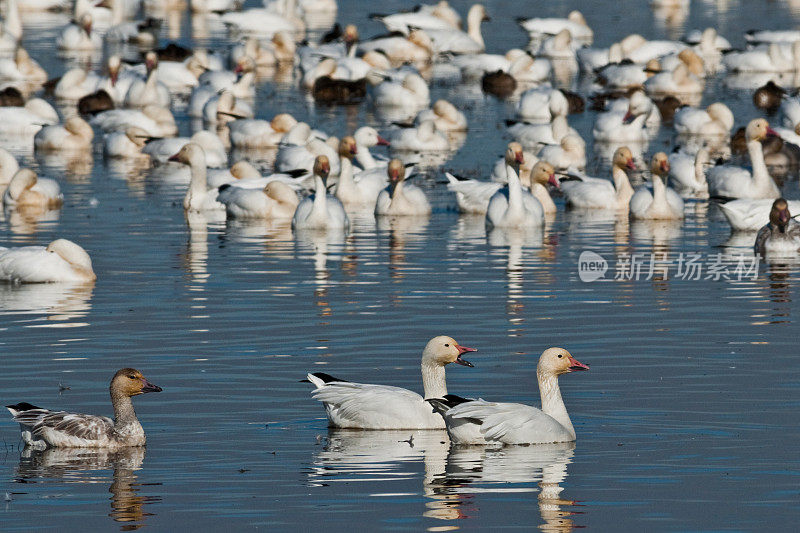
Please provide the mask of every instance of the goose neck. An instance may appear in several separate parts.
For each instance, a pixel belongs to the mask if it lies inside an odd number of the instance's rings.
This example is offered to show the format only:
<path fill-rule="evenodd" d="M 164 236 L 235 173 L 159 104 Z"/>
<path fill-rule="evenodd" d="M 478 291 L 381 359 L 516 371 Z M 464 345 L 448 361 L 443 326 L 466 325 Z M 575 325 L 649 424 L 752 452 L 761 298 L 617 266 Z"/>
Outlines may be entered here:
<path fill-rule="evenodd" d="M 541 203 L 545 213 L 554 213 L 557 209 L 553 200 L 549 192 L 545 186 L 540 183 L 536 182 L 532 184 L 532 195 Z"/>
<path fill-rule="evenodd" d="M 481 27 L 482 17 L 470 17 L 467 22 L 467 33 L 471 39 L 478 43 L 481 47 L 485 46 L 484 40 L 482 36 Z"/>
<path fill-rule="evenodd" d="M 313 203 L 313 211 L 318 215 L 325 215 L 326 211 L 326 201 L 327 191 L 325 183 L 321 176 L 315 174 L 315 191 Z"/>
<path fill-rule="evenodd" d="M 661 177 L 662 176 L 654 175 L 652 176 L 653 186 L 653 203 L 657 206 L 664 207 L 668 207 L 667 199 L 666 194 L 666 187 Z"/>
<path fill-rule="evenodd" d="M 112 404 L 114 410 L 115 422 L 115 427 L 123 427 L 135 423 L 139 423 L 130 397 L 112 392 L 111 396 Z"/>
<path fill-rule="evenodd" d="M 757 140 L 750 140 L 747 144 L 748 153 L 750 157 L 753 170 L 753 178 L 755 183 L 759 184 L 763 184 L 767 182 L 767 180 L 771 179 L 765 162 L 761 143 Z"/>
<path fill-rule="evenodd" d="M 190 162 L 190 168 L 191 176 L 190 185 L 184 200 L 184 208 L 188 210 L 197 210 L 201 209 L 202 204 L 207 193 L 207 172 L 205 164 L 194 160 Z"/>
<path fill-rule="evenodd" d="M 367 170 L 373 168 L 377 166 L 377 162 L 375 160 L 368 147 L 359 145 L 357 147 L 357 152 L 355 156 L 356 159 L 363 169 Z"/>
<path fill-rule="evenodd" d="M 341 199 L 340 195 L 346 191 L 351 192 L 355 187 L 355 183 L 353 177 L 353 166 L 349 157 L 340 157 L 340 173 L 336 191 L 337 195 Z"/>
<path fill-rule="evenodd" d="M 618 200 L 622 201 L 627 194 L 628 200 L 633 193 L 633 190 L 626 172 L 623 168 L 615 164 L 612 170 L 612 176 Z"/>
<path fill-rule="evenodd" d="M 707 163 L 704 157 L 697 156 L 695 161 L 694 168 L 695 177 L 697 184 L 701 185 L 706 183 L 705 170 L 705 166 Z"/>
<path fill-rule="evenodd" d="M 423 361 L 421 366 L 424 394 L 424 399 L 433 398 L 440 398 L 447 394 L 446 380 L 445 375 L 445 367 L 433 362 Z"/>
<path fill-rule="evenodd" d="M 508 200 L 508 211 L 512 214 L 521 212 L 523 208 L 522 189 L 517 173 L 511 165 L 507 165 L 508 191 L 509 195 Z"/>
<path fill-rule="evenodd" d="M 569 432 L 572 438 L 575 438 L 575 431 L 568 414 L 560 392 L 558 381 L 558 377 L 552 374 L 537 371 L 537 376 L 540 392 L 542 404 L 542 411 L 554 419 Z"/>

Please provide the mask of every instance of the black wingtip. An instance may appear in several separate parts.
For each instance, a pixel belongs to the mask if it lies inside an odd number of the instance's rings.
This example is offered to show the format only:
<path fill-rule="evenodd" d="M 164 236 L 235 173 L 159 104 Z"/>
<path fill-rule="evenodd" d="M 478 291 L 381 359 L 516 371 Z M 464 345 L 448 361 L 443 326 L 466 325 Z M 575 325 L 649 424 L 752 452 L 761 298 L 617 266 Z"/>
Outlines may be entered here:
<path fill-rule="evenodd" d="M 222 192 L 226 190 L 231 187 L 232 187 L 232 185 L 228 183 L 224 183 L 226 184 L 223 184 L 218 187 L 218 192 Z"/>
<path fill-rule="evenodd" d="M 329 374 L 322 372 L 315 372 L 310 374 L 320 379 L 325 383 L 338 382 L 347 382 L 347 381 L 333 376 Z"/>
<path fill-rule="evenodd" d="M 27 402 L 21 402 L 14 405 L 8 405 L 5 407 L 21 412 L 32 410 L 42 409 L 41 408 L 31 404 Z"/>
<path fill-rule="evenodd" d="M 295 169 L 289 170 L 283 173 L 293 177 L 291 178 L 296 178 L 309 174 L 309 171 L 306 169 L 301 169 Z"/>

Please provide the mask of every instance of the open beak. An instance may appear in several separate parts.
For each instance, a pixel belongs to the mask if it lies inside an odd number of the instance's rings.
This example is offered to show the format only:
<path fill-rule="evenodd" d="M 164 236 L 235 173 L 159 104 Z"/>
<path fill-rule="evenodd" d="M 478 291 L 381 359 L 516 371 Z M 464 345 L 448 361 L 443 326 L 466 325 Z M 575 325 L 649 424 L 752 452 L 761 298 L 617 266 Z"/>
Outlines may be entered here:
<path fill-rule="evenodd" d="M 353 155 L 357 155 L 358 151 L 356 146 L 354 146 L 350 148 L 350 153 Z"/>
<path fill-rule="evenodd" d="M 770 127 L 768 125 L 766 132 L 768 137 L 769 136 L 780 137 L 780 135 L 774 130 Z"/>
<path fill-rule="evenodd" d="M 660 163 L 660 167 L 662 171 L 666 173 L 669 172 L 670 169 L 669 164 L 667 161 L 663 161 Z"/>
<path fill-rule="evenodd" d="M 570 366 L 569 369 L 570 372 L 575 371 L 582 371 L 589 370 L 589 366 L 582 363 L 578 361 L 572 357 L 569 357 Z"/>
<path fill-rule="evenodd" d="M 631 170 L 635 170 L 636 168 L 635 164 L 633 160 L 634 159 L 629 159 L 626 163 L 627 168 Z"/>
<path fill-rule="evenodd" d="M 179 153 L 176 153 L 168 158 L 168 161 L 180 162 L 179 157 Z"/>
<path fill-rule="evenodd" d="M 388 146 L 390 146 L 390 142 L 386 139 L 380 136 L 378 136 L 378 138 L 377 145 Z"/>
<path fill-rule="evenodd" d="M 456 344 L 455 346 L 459 353 L 455 363 L 465 366 L 470 367 L 474 367 L 474 365 L 468 361 L 464 360 L 461 356 L 465 353 L 478 351 L 475 349 L 462 346 Z"/>
<path fill-rule="evenodd" d="M 560 188 L 560 183 L 556 177 L 555 174 L 551 174 L 549 178 L 548 183 L 556 188 Z"/>
<path fill-rule="evenodd" d="M 515 161 L 518 163 L 523 164 L 524 162 L 524 153 L 522 152 L 519 152 L 515 153 Z"/>
<path fill-rule="evenodd" d="M 162 392 L 162 388 L 151 383 L 150 382 L 143 378 L 144 384 L 144 385 L 141 390 L 142 393 L 158 392 Z"/>

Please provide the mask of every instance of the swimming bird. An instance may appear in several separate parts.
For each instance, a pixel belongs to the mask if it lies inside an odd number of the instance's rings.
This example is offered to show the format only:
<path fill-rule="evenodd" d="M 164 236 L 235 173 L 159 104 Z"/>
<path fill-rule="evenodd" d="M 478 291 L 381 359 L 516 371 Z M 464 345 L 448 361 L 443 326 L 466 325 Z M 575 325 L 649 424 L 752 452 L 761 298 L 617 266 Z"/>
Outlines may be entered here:
<path fill-rule="evenodd" d="M 508 181 L 507 186 L 497 191 L 491 198 L 487 207 L 485 220 L 488 227 L 511 228 L 538 227 L 544 224 L 544 211 L 541 203 L 531 195 L 524 195 L 516 169 L 512 165 L 520 163 L 516 157 L 511 162 L 507 160 L 506 169 Z M 551 175 L 547 180 L 555 178 Z"/>
<path fill-rule="evenodd" d="M 28 168 L 20 168 L 12 177 L 3 195 L 3 207 L 55 209 L 63 205 L 63 195 L 58 184 L 55 180 L 44 178 L 39 178 L 35 172 Z"/>
<path fill-rule="evenodd" d="M 327 194 L 327 180 L 330 173 L 330 164 L 327 156 L 321 155 L 316 157 L 313 167 L 315 182 L 315 193 L 304 199 L 297 207 L 292 220 L 292 229 L 339 229 L 346 228 L 349 224 L 349 220 L 342 204 L 338 199 Z"/>
<path fill-rule="evenodd" d="M 565 196 L 568 206 L 581 209 L 615 209 L 628 211 L 629 202 L 634 193 L 625 169 L 636 169 L 632 154 L 629 148 L 623 146 L 616 150 L 612 159 L 612 173 L 613 183 L 605 179 L 582 176 L 573 176 L 574 180 L 560 180 L 561 189 Z"/>
<path fill-rule="evenodd" d="M 797 253 L 800 248 L 800 224 L 790 216 L 788 203 L 783 197 L 775 200 L 770 211 L 768 223 L 760 229 L 755 240 L 754 249 L 755 253 L 763 255 L 770 253 L 776 254 Z"/>
<path fill-rule="evenodd" d="M 393 215 L 422 216 L 431 214 L 431 206 L 424 192 L 418 187 L 405 183 L 406 172 L 405 167 L 399 159 L 394 159 L 389 162 L 387 169 L 390 185 L 380 192 L 377 198 L 375 206 L 375 215 Z"/>
<path fill-rule="evenodd" d="M 653 186 L 651 191 L 645 187 L 640 187 L 633 195 L 630 200 L 630 214 L 634 219 L 649 220 L 676 220 L 684 218 L 684 203 L 680 196 L 672 189 L 666 186 L 665 181 L 670 169 L 667 154 L 663 152 L 657 152 L 652 158 L 651 169 Z"/>
<path fill-rule="evenodd" d="M 90 256 L 82 247 L 66 239 L 57 239 L 46 246 L 30 246 L 14 248 L 0 248 L 0 279 L 17 283 L 87 282 L 91 282 L 96 279 Z"/>
<path fill-rule="evenodd" d="M 421 365 L 424 397 L 407 389 L 391 386 L 355 383 L 339 379 L 324 373 L 309 373 L 306 378 L 316 387 L 311 396 L 324 403 L 330 427 L 379 430 L 410 429 L 445 429 L 443 418 L 434 412 L 424 399 L 446 396 L 445 365 L 453 363 L 469 367 L 474 366 L 462 358 L 463 354 L 477 350 L 461 346 L 452 337 L 438 336 L 430 340 L 423 350 Z"/>
<path fill-rule="evenodd" d="M 562 398 L 558 382 L 559 376 L 575 371 L 589 370 L 588 366 L 578 361 L 565 349 L 552 346 L 541 354 L 537 367 L 537 377 L 542 405 L 541 409 L 518 403 L 487 402 L 481 399 L 469 400 L 455 396 L 446 396 L 428 399 L 435 411 L 444 417 L 451 443 L 456 444 L 501 444 L 520 445 L 576 441 L 576 434 Z"/>
<path fill-rule="evenodd" d="M 7 406 L 15 421 L 19 423 L 25 444 L 39 450 L 49 447 L 94 448 L 106 448 L 117 449 L 130 446 L 144 446 L 146 441 L 144 431 L 136 416 L 131 400 L 133 396 L 151 392 L 162 392 L 161 388 L 149 382 L 138 369 L 124 368 L 115 373 L 110 385 L 110 395 L 115 417 L 113 421 L 108 417 L 42 409 L 26 402 Z"/>

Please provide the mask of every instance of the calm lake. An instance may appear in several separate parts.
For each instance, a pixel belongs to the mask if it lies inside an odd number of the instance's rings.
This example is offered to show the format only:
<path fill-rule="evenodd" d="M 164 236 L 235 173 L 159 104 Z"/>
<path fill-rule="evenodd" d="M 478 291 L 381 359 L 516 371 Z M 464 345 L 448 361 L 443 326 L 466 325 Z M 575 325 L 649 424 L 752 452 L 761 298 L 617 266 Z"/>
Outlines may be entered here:
<path fill-rule="evenodd" d="M 715 205 L 691 200 L 684 223 L 645 223 L 564 212 L 562 197 L 556 219 L 534 234 L 485 230 L 483 219 L 459 215 L 438 166 L 417 179 L 435 206 L 431 218 L 387 221 L 359 217 L 348 235 L 295 234 L 285 226 L 185 218 L 181 204 L 186 186 L 148 169 L 105 160 L 98 142 L 91 157 L 76 161 L 16 152 L 42 175 L 58 178 L 66 195 L 63 209 L 40 221 L 5 215 L 0 222 L 0 246 L 42 245 L 62 236 L 82 244 L 91 255 L 98 278 L 95 286 L 0 285 L 0 393 L 3 405 L 25 401 L 50 408 L 111 415 L 107 387 L 115 370 L 132 365 L 165 391 L 136 398 L 136 410 L 148 436 L 147 448 L 110 453 L 85 450 L 24 451 L 11 415 L 0 415 L 0 530 L 41 530 L 334 530 L 477 530 L 712 531 L 795 530 L 800 514 L 800 358 L 798 354 L 798 264 L 759 264 L 757 275 L 735 269 L 752 264 L 752 235 L 734 236 Z M 563 346 L 592 371 L 562 377 L 560 386 L 577 433 L 577 443 L 526 447 L 450 449 L 445 432 L 382 432 L 328 431 L 323 407 L 310 397 L 311 384 L 300 382 L 308 371 L 323 371 L 348 380 L 395 385 L 421 391 L 419 359 L 426 341 L 442 333 L 480 351 L 470 357 L 476 368 L 448 367 L 449 391 L 461 395 L 539 405 L 535 363 L 545 347 Z M 798 23 L 800 3 L 760 0 L 694 1 L 685 17 L 657 18 L 645 0 L 606 2 L 485 1 L 492 20 L 483 26 L 489 53 L 529 43 L 515 17 L 562 16 L 579 7 L 595 32 L 595 45 L 606 46 L 635 31 L 649 38 L 675 38 L 712 25 L 735 46 L 744 46 L 743 32 L 753 28 L 790 29 Z M 482 96 L 479 85 L 464 85 L 444 66 L 433 71 L 432 98 L 446 97 L 468 112 L 470 130 L 463 145 L 442 168 L 485 179 L 507 143 L 503 120 L 513 117 L 513 104 Z M 255 102 L 259 119 L 284 111 L 339 136 L 366 123 L 387 130 L 369 101 L 357 107 L 318 108 L 290 75 L 282 81 L 261 80 Z M 232 41 L 219 19 L 178 15 L 162 28 L 162 39 L 225 51 Z M 53 40 L 68 14 L 25 17 L 25 47 L 55 77 L 68 67 L 53 51 Z M 703 105 L 722 99 L 735 112 L 737 128 L 761 113 L 751 103 L 752 90 L 731 88 L 722 74 L 707 81 Z M 410 2 L 340 0 L 338 20 L 357 23 L 364 37 L 383 30 L 369 11 L 395 12 Z M 581 282 L 577 262 L 585 249 L 597 253 L 609 268 L 598 281 Z M 591 146 L 592 110 L 569 118 Z M 665 125 L 647 153 L 673 149 L 673 129 Z M 182 135 L 192 134 L 193 125 L 180 104 L 175 108 Z M 678 270 L 691 255 L 704 266 L 697 277 Z M 796 177 L 783 184 L 786 197 L 800 198 Z M 596 156 L 587 170 L 605 176 L 609 166 Z M 625 269 L 633 254 L 643 265 L 636 276 Z M 578 77 L 571 87 L 587 95 L 590 83 Z M 470 3 L 458 0 L 450 3 L 464 15 Z"/>

